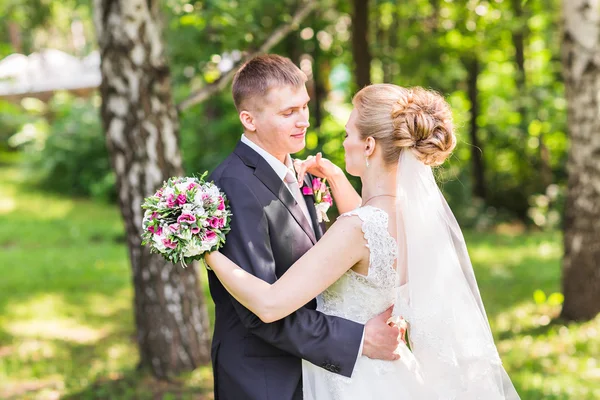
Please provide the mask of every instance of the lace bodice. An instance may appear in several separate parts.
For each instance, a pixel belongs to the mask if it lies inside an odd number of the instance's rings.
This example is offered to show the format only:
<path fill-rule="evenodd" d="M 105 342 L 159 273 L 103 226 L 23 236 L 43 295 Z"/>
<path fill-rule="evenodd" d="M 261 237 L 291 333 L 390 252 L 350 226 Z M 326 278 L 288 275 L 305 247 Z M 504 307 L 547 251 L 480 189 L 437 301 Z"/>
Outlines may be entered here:
<path fill-rule="evenodd" d="M 362 222 L 362 228 L 370 253 L 370 257 L 368 275 L 359 274 L 352 270 L 348 270 L 341 278 L 327 289 L 317 298 L 318 310 L 324 313 L 341 317 L 363 323 L 382 312 L 395 302 L 396 272 L 394 268 L 397 252 L 397 243 L 388 231 L 388 213 L 378 208 L 370 206 L 365 206 L 339 216 L 339 218 L 358 216 Z"/>

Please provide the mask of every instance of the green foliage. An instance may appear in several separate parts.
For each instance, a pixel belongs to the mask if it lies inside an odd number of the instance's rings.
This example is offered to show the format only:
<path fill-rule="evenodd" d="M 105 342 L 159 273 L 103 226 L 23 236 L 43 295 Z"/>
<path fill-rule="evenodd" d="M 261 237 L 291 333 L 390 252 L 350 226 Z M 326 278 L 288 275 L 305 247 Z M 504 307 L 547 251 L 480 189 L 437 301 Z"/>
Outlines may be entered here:
<path fill-rule="evenodd" d="M 372 0 L 369 41 L 372 57 L 371 74 L 373 82 L 390 82 L 405 86 L 420 85 L 438 90 L 447 97 L 454 111 L 459 143 L 454 155 L 441 172 L 444 189 L 461 222 L 469 226 L 486 227 L 503 220 L 520 219 L 528 223 L 557 226 L 556 215 L 560 202 L 550 201 L 550 208 L 538 206 L 554 187 L 564 188 L 566 181 L 565 165 L 567 145 L 564 90 L 560 74 L 559 49 L 560 33 L 556 28 L 560 20 L 558 0 L 544 2 L 540 0 L 491 2 L 476 0 L 446 1 L 417 0 L 407 3 L 384 0 Z M 226 68 L 246 51 L 254 51 L 280 26 L 290 20 L 299 3 L 293 0 L 272 3 L 266 0 L 237 1 L 221 0 L 169 0 L 161 3 L 165 16 L 166 51 L 170 61 L 175 100 L 179 101 L 218 79 Z M 350 0 L 327 0 L 320 2 L 317 10 L 271 51 L 288 56 L 307 72 L 309 93 L 311 97 L 311 126 L 307 148 L 299 157 L 318 151 L 343 166 L 341 139 L 351 97 L 355 91 L 352 81 L 351 20 L 352 6 Z M 185 170 L 189 173 L 212 169 L 233 149 L 242 131 L 228 89 L 181 114 L 181 143 Z M 33 46 L 51 45 L 71 51 L 69 34 L 73 20 L 82 21 L 87 39 L 86 52 L 92 42 L 90 2 L 82 0 L 56 1 L 12 0 L 2 6 L 9 20 L 20 26 L 25 41 Z M 112 175 L 104 174 L 105 156 L 92 152 L 96 165 L 91 173 L 81 177 L 83 181 L 96 182 L 94 188 L 83 182 L 74 184 L 73 193 L 105 195 L 112 183 Z M 21 124 L 29 123 L 28 132 L 45 130 L 40 114 L 25 116 L 13 106 L 0 123 L 0 147 Z M 486 199 L 475 198 L 472 158 L 478 151 L 483 155 Z M 476 88 L 479 112 L 473 117 L 468 81 L 476 63 L 478 67 Z M 470 134 L 470 122 L 475 118 L 481 149 L 474 148 Z M 55 120 L 47 130 L 50 148 L 63 140 L 55 132 Z M 83 139 L 83 143 L 100 143 L 100 137 L 94 133 Z M 523 64 L 518 63 L 519 36 L 523 38 Z M 57 34 L 52 41 L 46 31 L 49 23 Z M 8 32 L 0 32 L 0 44 L 8 42 Z M 83 144 L 84 159 L 92 149 Z M 90 131 L 84 122 L 79 131 Z M 47 174 L 46 179 L 56 179 L 55 175 Z"/>
<path fill-rule="evenodd" d="M 0 100 L 0 153 L 15 150 L 9 144 L 9 138 L 19 131 L 26 123 L 32 121 L 32 116 L 28 115 L 27 113 L 23 108 L 8 102 Z"/>
<path fill-rule="evenodd" d="M 104 138 L 99 119 L 98 98 L 87 99 L 75 98 L 65 93 L 55 95 L 45 112 L 48 117 L 49 124 L 27 125 L 12 138 L 14 143 L 24 148 L 26 155 L 26 163 L 31 178 L 42 187 L 48 190 L 76 196 L 91 196 L 112 201 L 116 200 L 115 180 L 110 164 Z"/>

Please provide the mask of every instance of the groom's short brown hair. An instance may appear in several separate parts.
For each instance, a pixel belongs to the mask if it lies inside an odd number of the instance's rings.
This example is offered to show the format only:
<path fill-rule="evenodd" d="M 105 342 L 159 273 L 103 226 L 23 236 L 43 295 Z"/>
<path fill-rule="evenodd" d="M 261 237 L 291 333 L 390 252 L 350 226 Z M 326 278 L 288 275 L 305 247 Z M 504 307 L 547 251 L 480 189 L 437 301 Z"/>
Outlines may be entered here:
<path fill-rule="evenodd" d="M 232 90 L 234 102 L 239 113 L 248 106 L 248 102 L 253 99 L 264 96 L 274 87 L 289 85 L 295 87 L 299 87 L 305 84 L 307 78 L 305 74 L 288 58 L 273 54 L 267 54 L 254 57 L 245 63 L 236 73 L 233 80 Z"/>

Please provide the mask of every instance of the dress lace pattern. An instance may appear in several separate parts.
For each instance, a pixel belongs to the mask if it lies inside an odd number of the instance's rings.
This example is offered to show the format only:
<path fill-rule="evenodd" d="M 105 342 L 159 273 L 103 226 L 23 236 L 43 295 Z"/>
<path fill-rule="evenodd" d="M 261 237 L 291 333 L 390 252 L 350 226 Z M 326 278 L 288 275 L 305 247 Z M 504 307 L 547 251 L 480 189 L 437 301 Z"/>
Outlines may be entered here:
<path fill-rule="evenodd" d="M 369 269 L 366 276 L 349 269 L 340 279 L 321 294 L 317 299 L 317 309 L 324 313 L 363 323 L 376 316 L 393 304 L 396 298 L 396 280 L 395 261 L 397 257 L 397 243 L 388 231 L 388 213 L 378 208 L 370 206 L 366 206 L 343 214 L 339 218 L 358 216 L 362 222 L 362 230 L 370 252 Z M 331 395 L 333 399 L 341 399 L 345 384 L 349 383 L 350 379 L 342 376 L 324 371 L 332 389 Z M 378 375 L 385 374 L 392 367 L 388 361 L 370 360 L 368 368 L 375 368 Z M 352 379 L 357 379 L 361 374 L 361 363 L 357 363 Z"/>

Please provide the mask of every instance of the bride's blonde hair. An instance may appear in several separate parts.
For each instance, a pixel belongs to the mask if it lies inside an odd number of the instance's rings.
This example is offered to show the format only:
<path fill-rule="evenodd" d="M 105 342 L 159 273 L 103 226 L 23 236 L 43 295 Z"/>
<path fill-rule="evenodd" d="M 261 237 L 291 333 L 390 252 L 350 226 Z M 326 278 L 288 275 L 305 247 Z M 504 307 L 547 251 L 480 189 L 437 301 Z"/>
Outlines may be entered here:
<path fill-rule="evenodd" d="M 409 148 L 425 164 L 434 166 L 442 164 L 451 153 L 456 145 L 456 139 L 453 128 L 451 108 L 441 95 L 434 91 L 425 89 L 421 87 L 405 88 L 390 84 L 376 84 L 365 87 L 354 96 L 353 101 L 357 114 L 356 126 L 363 140 L 371 136 L 382 145 L 384 161 L 390 165 L 397 162 L 401 151 Z"/>

